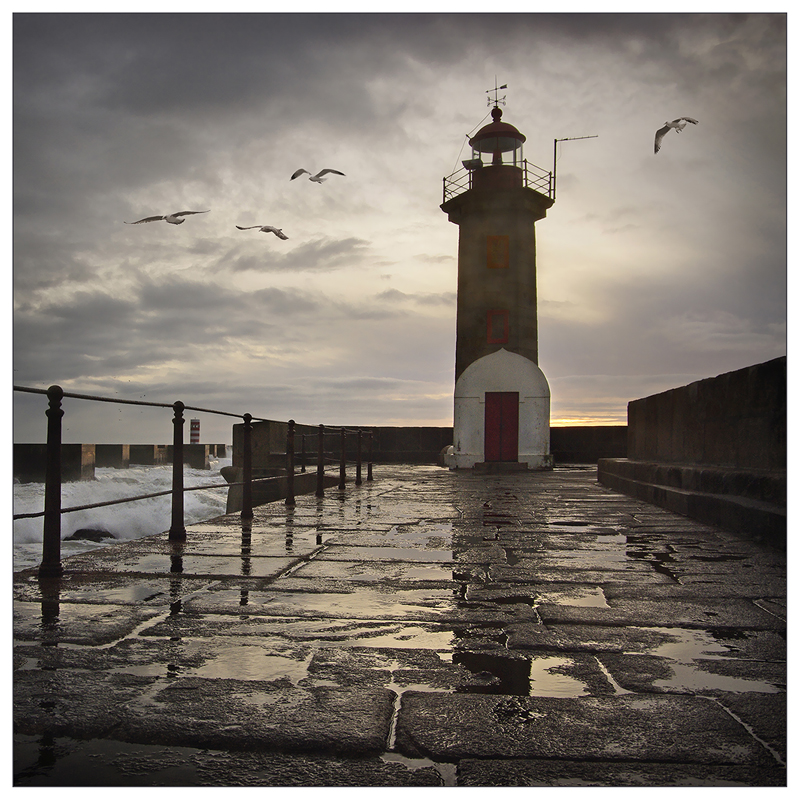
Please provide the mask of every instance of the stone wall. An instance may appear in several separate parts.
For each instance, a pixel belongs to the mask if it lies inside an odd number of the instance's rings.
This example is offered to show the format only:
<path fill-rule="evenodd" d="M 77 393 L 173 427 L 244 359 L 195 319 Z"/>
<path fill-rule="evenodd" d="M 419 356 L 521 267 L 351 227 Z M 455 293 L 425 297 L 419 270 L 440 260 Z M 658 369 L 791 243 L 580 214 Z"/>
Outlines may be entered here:
<path fill-rule="evenodd" d="M 786 356 L 630 402 L 628 406 L 628 459 L 693 464 L 703 464 L 742 469 L 786 469 Z"/>
<path fill-rule="evenodd" d="M 373 463 L 440 463 L 441 452 L 453 442 L 453 428 L 448 426 L 363 426 L 361 430 L 373 433 L 372 457 Z M 550 448 L 557 463 L 596 463 L 599 458 L 625 457 L 626 453 L 627 439 L 625 426 L 587 426 L 583 427 L 550 427 Z M 252 468 L 271 468 L 279 470 L 285 467 L 286 438 L 288 427 L 286 422 L 264 421 L 252 423 Z M 316 463 L 318 443 L 318 427 L 298 424 L 295 429 L 295 462 L 299 465 L 301 454 L 301 435 L 306 434 L 306 464 Z M 232 466 L 241 468 L 243 424 L 233 425 L 233 445 Z M 325 436 L 324 448 L 329 459 L 339 459 L 340 441 L 337 432 Z M 347 435 L 347 459 L 354 462 L 356 453 L 356 436 Z M 362 461 L 367 459 L 368 440 L 365 436 L 362 440 Z"/>
<path fill-rule="evenodd" d="M 601 458 L 624 458 L 627 454 L 627 426 L 574 426 L 570 427 L 550 427 L 550 450 L 556 465 L 573 463 L 594 464 Z"/>
<path fill-rule="evenodd" d="M 13 445 L 13 477 L 21 483 L 41 483 L 45 482 L 47 444 L 34 444 L 18 443 Z M 63 482 L 69 482 L 83 480 L 93 480 L 95 476 L 95 445 L 79 444 L 61 444 L 61 477 Z"/>
<path fill-rule="evenodd" d="M 598 481 L 610 488 L 689 517 L 784 548 L 786 541 L 786 389 L 786 358 L 783 357 L 630 402 L 628 406 L 628 458 L 603 458 L 598 461 Z"/>

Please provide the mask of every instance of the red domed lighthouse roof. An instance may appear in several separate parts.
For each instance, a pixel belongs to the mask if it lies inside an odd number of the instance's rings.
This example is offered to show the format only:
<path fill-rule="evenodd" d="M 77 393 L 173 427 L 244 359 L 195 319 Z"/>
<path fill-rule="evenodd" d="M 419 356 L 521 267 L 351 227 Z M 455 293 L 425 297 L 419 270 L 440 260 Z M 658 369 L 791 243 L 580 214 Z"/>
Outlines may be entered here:
<path fill-rule="evenodd" d="M 469 140 L 470 146 L 475 150 L 482 152 L 492 152 L 499 151 L 504 152 L 517 149 L 527 138 L 513 126 L 501 121 L 502 110 L 496 106 L 491 111 L 493 121 L 479 130 L 473 138 Z"/>

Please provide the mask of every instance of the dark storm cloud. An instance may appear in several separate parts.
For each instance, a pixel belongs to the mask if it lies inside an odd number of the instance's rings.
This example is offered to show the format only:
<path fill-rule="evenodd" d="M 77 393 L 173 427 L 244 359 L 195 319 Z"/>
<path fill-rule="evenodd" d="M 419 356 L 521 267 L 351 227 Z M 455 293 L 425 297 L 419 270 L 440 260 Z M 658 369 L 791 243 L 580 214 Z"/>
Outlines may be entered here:
<path fill-rule="evenodd" d="M 304 326 L 387 319 L 397 314 L 389 296 L 382 303 L 333 301 L 319 292 L 270 287 L 253 291 L 243 291 L 217 284 L 171 277 L 152 280 L 140 277 L 140 285 L 123 300 L 101 291 L 79 291 L 63 299 L 32 308 L 19 308 L 15 316 L 15 351 L 19 374 L 15 378 L 24 385 L 55 380 L 54 370 L 61 381 L 151 367 L 176 359 L 187 361 L 202 357 L 202 351 L 236 340 L 245 348 L 259 342 L 275 341 L 273 333 L 278 330 L 287 333 L 287 322 Z"/>
<path fill-rule="evenodd" d="M 114 387 L 115 375 L 147 373 L 167 400 L 177 393 L 163 374 L 179 374 L 187 396 L 205 395 L 227 407 L 248 394 L 266 403 L 300 404 L 313 418 L 342 399 L 328 374 L 356 377 L 365 396 L 347 404 L 349 413 L 442 417 L 451 411 L 449 402 L 429 399 L 452 391 L 456 233 L 437 212 L 440 176 L 449 173 L 465 132 L 478 122 L 493 78 L 510 83 L 508 117 L 526 131 L 526 157 L 548 160 L 553 136 L 598 133 L 592 148 L 564 150 L 559 166 L 559 202 L 536 229 L 543 289 L 540 293 L 540 350 L 546 374 L 579 402 L 577 376 L 603 374 L 582 388 L 619 403 L 604 375 L 628 375 L 630 391 L 643 389 L 632 371 L 684 377 L 774 356 L 785 317 L 786 18 L 782 15 L 558 14 L 18 14 L 14 15 L 14 200 L 15 380 L 44 386 L 57 376 Z M 702 123 L 652 160 L 654 127 L 678 114 L 695 114 Z M 212 209 L 182 225 L 124 226 L 125 221 L 182 208 Z M 348 177 L 321 186 L 288 179 L 296 167 L 339 167 Z M 259 222 L 284 226 L 290 241 L 233 227 Z M 207 369 L 223 371 L 230 362 L 229 387 L 204 379 Z M 420 393 L 396 400 L 404 385 Z"/>
<path fill-rule="evenodd" d="M 252 270 L 261 272 L 282 271 L 307 271 L 326 272 L 356 265 L 362 264 L 368 256 L 369 242 L 355 237 L 349 237 L 341 240 L 317 239 L 297 246 L 288 253 L 284 254 L 269 250 L 263 257 L 250 254 L 226 259 L 220 262 L 221 267 L 236 272 L 240 272 Z"/>

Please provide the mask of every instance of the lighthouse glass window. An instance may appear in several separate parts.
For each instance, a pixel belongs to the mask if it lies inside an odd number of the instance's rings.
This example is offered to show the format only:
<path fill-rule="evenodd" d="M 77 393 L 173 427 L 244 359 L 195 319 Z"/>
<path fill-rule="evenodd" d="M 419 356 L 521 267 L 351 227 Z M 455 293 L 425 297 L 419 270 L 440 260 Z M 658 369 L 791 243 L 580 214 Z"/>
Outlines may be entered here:
<path fill-rule="evenodd" d="M 506 235 L 491 235 L 487 237 L 487 265 L 488 269 L 508 268 L 509 264 L 509 237 Z"/>

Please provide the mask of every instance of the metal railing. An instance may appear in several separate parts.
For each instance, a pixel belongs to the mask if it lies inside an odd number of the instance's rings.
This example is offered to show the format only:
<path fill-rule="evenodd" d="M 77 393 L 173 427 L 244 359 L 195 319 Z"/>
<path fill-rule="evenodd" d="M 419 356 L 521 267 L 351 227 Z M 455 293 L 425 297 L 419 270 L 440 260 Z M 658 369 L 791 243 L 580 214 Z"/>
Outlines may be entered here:
<path fill-rule="evenodd" d="M 518 165 L 522 173 L 522 187 L 531 189 L 551 199 L 555 199 L 555 186 L 553 174 L 549 171 L 523 160 Z M 473 188 L 474 176 L 478 170 L 469 170 L 462 168 L 443 178 L 443 202 L 447 202 L 457 196 Z"/>
<path fill-rule="evenodd" d="M 185 542 L 184 492 L 242 485 L 241 521 L 244 529 L 249 531 L 253 518 L 252 484 L 280 480 L 282 476 L 252 478 L 252 425 L 253 421 L 270 422 L 267 418 L 254 417 L 248 413 L 240 414 L 186 405 L 179 401 L 172 404 L 147 401 L 136 401 L 66 392 L 58 385 L 52 385 L 47 390 L 14 385 L 14 391 L 46 395 L 48 399 L 45 480 L 44 510 L 40 512 L 15 514 L 12 519 L 43 517 L 43 538 L 42 561 L 39 568 L 39 577 L 58 577 L 64 572 L 61 563 L 61 516 L 66 513 L 126 503 L 168 495 L 172 496 L 169 535 L 170 542 Z M 61 507 L 62 476 L 61 472 L 62 420 L 64 413 L 61 402 L 65 398 L 173 409 L 173 454 L 172 489 L 66 508 Z M 188 410 L 238 418 L 243 420 L 242 481 L 184 487 L 183 413 Z M 362 485 L 362 442 L 364 435 L 369 439 L 367 480 L 372 482 L 372 431 L 319 425 L 318 432 L 316 497 L 324 497 L 325 450 L 324 437 L 337 432 L 341 443 L 338 488 L 344 490 L 346 482 L 346 438 L 349 433 L 357 436 L 355 485 Z M 295 465 L 294 453 L 295 421 L 289 419 L 286 446 L 287 507 L 296 504 L 294 489 Z M 302 437 L 302 472 L 305 472 L 305 435 Z"/>

